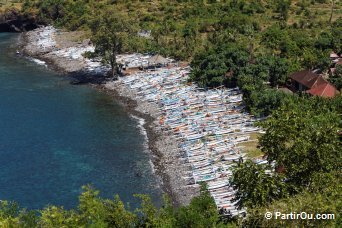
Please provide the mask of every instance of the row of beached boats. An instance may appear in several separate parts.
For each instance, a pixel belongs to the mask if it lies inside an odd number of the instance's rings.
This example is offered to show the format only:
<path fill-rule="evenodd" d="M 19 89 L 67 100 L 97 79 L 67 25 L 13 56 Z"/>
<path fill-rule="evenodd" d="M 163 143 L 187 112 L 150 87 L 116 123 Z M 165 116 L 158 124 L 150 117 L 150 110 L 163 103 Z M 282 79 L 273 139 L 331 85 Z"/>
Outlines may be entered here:
<path fill-rule="evenodd" d="M 117 62 L 124 65 L 127 68 L 132 68 L 147 67 L 148 65 L 148 59 L 152 56 L 136 53 L 132 54 L 129 54 L 117 55 Z"/>
<path fill-rule="evenodd" d="M 118 83 L 123 84 L 136 92 L 137 96 L 146 101 L 159 104 L 160 114 L 159 124 L 165 131 L 169 131 L 179 142 L 181 160 L 189 167 L 189 172 L 183 178 L 188 181 L 188 187 L 198 186 L 202 182 L 206 182 L 209 190 L 219 208 L 236 215 L 244 212 L 244 210 L 238 210 L 235 205 L 234 198 L 234 191 L 229 185 L 229 179 L 234 162 L 244 158 L 245 155 L 239 143 L 249 140 L 249 133 L 261 131 L 260 129 L 254 126 L 255 119 L 243 111 L 242 94 L 238 88 L 229 89 L 223 88 L 207 90 L 203 90 L 195 85 L 188 83 L 189 68 L 174 68 L 168 69 L 163 68 L 151 71 L 138 72 L 126 77 L 121 77 Z"/>

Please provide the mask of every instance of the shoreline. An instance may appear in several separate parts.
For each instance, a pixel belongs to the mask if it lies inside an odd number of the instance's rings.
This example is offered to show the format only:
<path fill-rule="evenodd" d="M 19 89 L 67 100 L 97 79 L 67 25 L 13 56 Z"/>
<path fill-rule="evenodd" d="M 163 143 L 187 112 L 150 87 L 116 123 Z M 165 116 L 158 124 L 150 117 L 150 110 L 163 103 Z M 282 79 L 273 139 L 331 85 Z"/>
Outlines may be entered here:
<path fill-rule="evenodd" d="M 158 107 L 142 101 L 135 96 L 133 91 L 128 91 L 128 89 L 116 86 L 108 86 L 108 79 L 102 73 L 87 72 L 84 68 L 83 63 L 76 60 L 72 62 L 72 69 L 69 64 L 65 67 L 61 67 L 69 59 L 63 59 L 63 57 L 55 57 L 51 58 L 52 54 L 55 50 L 52 49 L 42 52 L 37 45 L 32 45 L 32 36 L 36 30 L 20 34 L 18 45 L 24 56 L 31 57 L 45 62 L 48 68 L 60 73 L 65 76 L 70 78 L 72 84 L 87 84 L 97 89 L 98 91 L 106 93 L 122 106 L 128 115 L 132 115 L 145 120 L 143 126 L 147 135 L 147 145 L 150 157 L 156 176 L 161 181 L 160 189 L 171 198 L 173 205 L 178 206 L 188 204 L 192 197 L 199 194 L 199 188 L 181 188 L 186 184 L 182 178 L 182 173 L 176 173 L 182 165 L 178 158 L 179 149 L 176 142 L 169 135 L 157 128 L 157 121 L 158 115 L 152 115 L 159 112 Z M 72 47 L 76 44 L 68 44 L 66 48 Z M 80 79 L 85 77 L 85 81 L 78 83 Z M 77 83 L 72 83 L 75 79 Z M 148 105 L 148 111 L 145 110 Z M 168 152 L 169 148 L 172 151 Z"/>
<path fill-rule="evenodd" d="M 94 51 L 94 46 L 88 41 L 70 41 L 66 37 L 73 37 L 73 32 L 64 32 L 51 26 L 47 26 L 24 34 L 22 40 L 24 40 L 23 53 L 45 61 L 56 70 L 63 69 L 61 72 L 75 80 L 72 84 L 88 84 L 108 94 L 124 108 L 128 115 L 132 115 L 145 120 L 144 128 L 147 134 L 147 142 L 156 177 L 161 179 L 161 190 L 168 194 L 175 206 L 189 204 L 192 198 L 200 194 L 200 183 L 206 182 L 209 191 L 215 202 L 218 210 L 222 210 L 235 216 L 247 211 L 243 209 L 238 209 L 234 200 L 235 191 L 231 186 L 229 181 L 235 162 L 245 158 L 247 154 L 241 142 L 250 142 L 251 133 L 262 133 L 261 129 L 253 125 L 257 119 L 245 112 L 242 94 L 239 88 L 216 88 L 209 90 L 204 90 L 196 85 L 187 83 L 191 68 L 187 65 L 171 64 L 157 69 L 138 71 L 138 67 L 148 65 L 150 61 L 154 61 L 155 56 L 143 55 L 138 53 L 117 55 L 118 62 L 125 64 L 128 69 L 124 74 L 129 76 L 120 77 L 116 80 L 103 76 L 111 69 L 98 59 L 87 59 L 82 54 L 88 51 Z M 266 161 L 259 158 L 254 158 L 254 162 L 258 164 Z M 173 59 L 163 59 L 168 63 L 173 62 Z"/>
<path fill-rule="evenodd" d="M 161 145 L 159 144 L 165 144 L 165 142 L 169 141 L 170 144 L 174 144 L 172 140 L 164 140 L 169 138 L 160 129 L 156 129 L 155 124 L 157 118 L 152 116 L 148 113 L 145 113 L 139 110 L 138 100 L 133 99 L 129 96 L 123 96 L 121 91 L 117 88 L 108 89 L 106 86 L 100 85 L 92 85 L 92 86 L 105 93 L 109 95 L 116 101 L 122 105 L 127 114 L 135 116 L 144 119 L 143 127 L 147 134 L 147 146 L 150 153 L 150 158 L 153 165 L 154 171 L 158 178 L 161 178 L 162 182 L 160 186 L 163 192 L 168 194 L 172 201 L 174 206 L 179 206 L 184 204 L 188 204 L 193 196 L 199 194 L 198 190 L 190 197 L 181 193 L 180 191 L 175 191 L 177 186 L 173 186 L 170 182 L 170 175 L 166 169 L 177 168 L 173 166 L 165 167 L 165 164 L 172 164 L 171 161 L 166 161 L 164 154 L 160 151 Z"/>

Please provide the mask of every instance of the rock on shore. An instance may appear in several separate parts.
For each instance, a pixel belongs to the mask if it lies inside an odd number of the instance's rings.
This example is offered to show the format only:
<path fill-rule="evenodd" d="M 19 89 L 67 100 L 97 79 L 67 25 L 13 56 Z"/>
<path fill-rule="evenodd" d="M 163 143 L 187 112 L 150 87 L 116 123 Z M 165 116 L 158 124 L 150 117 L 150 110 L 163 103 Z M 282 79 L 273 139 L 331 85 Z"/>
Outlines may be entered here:
<path fill-rule="evenodd" d="M 37 22 L 36 18 L 32 17 L 33 16 L 24 15 L 20 13 L 16 10 L 12 9 L 0 14 L 0 32 L 19 32 L 28 31 L 37 28 L 39 23 Z"/>

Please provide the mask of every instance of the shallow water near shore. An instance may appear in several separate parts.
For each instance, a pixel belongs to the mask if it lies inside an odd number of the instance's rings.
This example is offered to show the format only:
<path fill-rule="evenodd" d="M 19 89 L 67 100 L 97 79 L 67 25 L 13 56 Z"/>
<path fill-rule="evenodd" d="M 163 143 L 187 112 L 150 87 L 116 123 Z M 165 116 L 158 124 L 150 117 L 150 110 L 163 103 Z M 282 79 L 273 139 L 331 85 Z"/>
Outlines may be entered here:
<path fill-rule="evenodd" d="M 110 97 L 87 86 L 71 86 L 68 80 L 49 70 L 44 66 L 15 55 L 15 48 L 11 47 L 16 42 L 18 35 L 12 34 L 0 33 L 0 200 L 12 200 L 18 202 L 20 206 L 32 209 L 42 208 L 49 204 L 59 205 L 68 208 L 76 207 L 82 184 L 91 184 L 97 189 L 101 191 L 101 197 L 112 198 L 115 194 L 119 194 L 122 200 L 130 203 L 131 207 L 137 206 L 138 200 L 132 196 L 136 193 L 146 193 L 151 195 L 155 203 L 160 204 L 161 198 L 161 192 L 157 178 L 152 170 L 144 134 L 139 126 L 139 120 L 131 117 Z"/>

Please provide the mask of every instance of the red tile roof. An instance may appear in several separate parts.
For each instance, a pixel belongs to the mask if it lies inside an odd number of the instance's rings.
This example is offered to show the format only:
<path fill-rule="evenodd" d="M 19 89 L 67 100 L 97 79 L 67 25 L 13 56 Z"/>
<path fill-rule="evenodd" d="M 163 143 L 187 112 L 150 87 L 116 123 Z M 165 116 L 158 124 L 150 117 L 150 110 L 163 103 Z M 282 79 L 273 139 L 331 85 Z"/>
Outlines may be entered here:
<path fill-rule="evenodd" d="M 331 84 L 321 76 L 315 73 L 310 70 L 304 70 L 302 71 L 296 72 L 291 75 L 290 78 L 294 80 L 308 88 L 306 92 L 312 95 L 314 95 L 324 97 L 333 97 L 339 93 L 337 89 Z"/>
<path fill-rule="evenodd" d="M 316 84 L 317 84 L 317 81 L 319 81 L 318 84 L 322 83 L 321 79 L 325 80 L 315 73 L 310 70 L 304 70 L 302 71 L 296 72 L 291 75 L 290 74 L 290 78 L 298 82 L 306 87 L 310 89 L 311 88 Z"/>
<path fill-rule="evenodd" d="M 326 81 L 324 84 L 321 84 L 311 89 L 306 91 L 308 93 L 315 96 L 328 97 L 333 97 L 339 93 L 338 91 L 333 85 Z"/>

